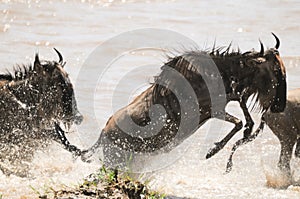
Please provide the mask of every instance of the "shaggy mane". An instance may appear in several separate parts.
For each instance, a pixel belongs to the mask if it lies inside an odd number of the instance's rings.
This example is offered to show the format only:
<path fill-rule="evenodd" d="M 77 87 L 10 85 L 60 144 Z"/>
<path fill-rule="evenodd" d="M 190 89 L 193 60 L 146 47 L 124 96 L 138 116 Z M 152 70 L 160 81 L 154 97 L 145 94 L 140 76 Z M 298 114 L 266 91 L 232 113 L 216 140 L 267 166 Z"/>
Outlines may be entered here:
<path fill-rule="evenodd" d="M 2 80 L 11 81 L 15 81 L 22 80 L 27 78 L 29 74 L 33 72 L 33 68 L 32 65 L 16 65 L 18 66 L 14 67 L 13 72 L 11 72 L 7 70 L 6 73 L 2 74 L 0 74 L 0 81 Z"/>
<path fill-rule="evenodd" d="M 160 97 L 166 96 L 167 94 L 171 92 L 169 88 L 173 84 L 176 77 L 172 78 L 172 75 L 170 75 L 171 69 L 174 69 L 184 76 L 188 81 L 197 79 L 201 84 L 205 84 L 202 75 L 215 75 L 210 68 L 216 65 L 219 71 L 222 76 L 223 81 L 231 81 L 227 73 L 233 70 L 236 70 L 235 67 L 240 67 L 240 61 L 243 61 L 244 66 L 246 69 L 248 65 L 245 65 L 244 60 L 249 58 L 253 58 L 259 56 L 259 52 L 253 51 L 247 51 L 243 53 L 238 49 L 238 50 L 231 49 L 231 44 L 226 49 L 223 47 L 213 48 L 209 50 L 192 50 L 183 52 L 181 55 L 172 57 L 168 55 L 167 56 L 168 61 L 161 67 L 161 73 L 154 77 L 153 101 L 157 100 Z M 256 91 L 255 96 L 251 101 L 260 108 L 259 95 L 258 91 Z M 232 63 L 228 64 L 229 59 Z M 224 62 L 224 64 L 220 64 L 220 62 Z M 218 64 L 215 62 L 217 60 Z"/>

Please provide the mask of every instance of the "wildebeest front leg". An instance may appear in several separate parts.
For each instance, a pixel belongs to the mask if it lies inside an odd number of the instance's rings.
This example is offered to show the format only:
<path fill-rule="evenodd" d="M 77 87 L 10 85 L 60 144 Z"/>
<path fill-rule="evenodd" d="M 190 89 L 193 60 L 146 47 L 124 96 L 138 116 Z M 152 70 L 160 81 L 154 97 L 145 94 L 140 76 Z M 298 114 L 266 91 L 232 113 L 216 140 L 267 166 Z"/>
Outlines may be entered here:
<path fill-rule="evenodd" d="M 253 119 L 252 119 L 247 107 L 246 102 L 247 102 L 247 98 L 242 98 L 241 103 L 240 101 L 240 106 L 242 110 L 245 117 L 246 122 L 245 127 L 244 134 L 244 138 L 246 138 L 250 136 L 253 129 L 254 124 Z"/>
<path fill-rule="evenodd" d="M 233 164 L 232 162 L 232 158 L 234 154 L 234 153 L 238 147 L 251 141 L 255 139 L 259 133 L 263 128 L 265 123 L 264 118 L 263 119 L 262 117 L 261 122 L 259 126 L 255 132 L 249 136 L 247 137 L 243 137 L 245 138 L 240 139 L 237 141 L 235 143 L 231 150 L 231 153 L 228 160 L 226 169 L 226 173 L 229 173 L 232 169 Z"/>
<path fill-rule="evenodd" d="M 226 112 L 225 118 L 225 122 L 226 121 L 233 123 L 235 126 L 220 142 L 216 142 L 214 147 L 210 149 L 206 156 L 206 160 L 207 159 L 211 157 L 220 151 L 234 135 L 240 130 L 241 130 L 243 125 L 241 120 L 233 116 Z"/>
<path fill-rule="evenodd" d="M 54 136 L 54 140 L 63 145 L 66 150 L 72 153 L 74 157 L 77 157 L 81 155 L 82 151 L 75 146 L 70 144 L 70 143 L 67 138 L 66 139 L 65 133 L 56 122 L 55 125 L 55 129 Z"/>
<path fill-rule="evenodd" d="M 234 146 L 232 147 L 230 156 L 227 163 L 226 169 L 226 173 L 229 173 L 231 170 L 233 165 L 232 160 L 233 155 L 236 150 L 239 146 L 247 143 L 255 139 L 259 133 L 263 128 L 265 123 L 263 118 L 261 118 L 261 123 L 256 131 L 252 134 L 251 135 L 253 128 L 254 124 L 253 119 L 252 119 L 250 114 L 246 105 L 247 99 L 246 97 L 243 97 L 240 103 L 240 106 L 244 114 L 246 121 L 244 133 L 244 137 L 235 142 Z"/>
<path fill-rule="evenodd" d="M 290 161 L 292 156 L 293 147 L 295 143 L 295 141 L 291 140 L 283 140 L 279 143 L 281 144 L 281 149 L 280 156 L 278 164 L 279 169 L 283 172 L 289 177 L 291 177 Z"/>

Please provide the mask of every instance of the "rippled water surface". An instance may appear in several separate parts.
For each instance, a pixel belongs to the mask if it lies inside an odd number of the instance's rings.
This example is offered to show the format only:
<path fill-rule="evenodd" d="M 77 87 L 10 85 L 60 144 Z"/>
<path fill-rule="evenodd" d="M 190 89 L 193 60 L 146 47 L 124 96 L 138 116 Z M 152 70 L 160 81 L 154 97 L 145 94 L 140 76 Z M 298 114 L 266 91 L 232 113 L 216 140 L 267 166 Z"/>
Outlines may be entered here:
<path fill-rule="evenodd" d="M 232 42 L 234 48 L 239 47 L 243 51 L 259 48 L 258 38 L 262 40 L 266 47 L 273 47 L 275 42 L 270 32 L 274 32 L 280 37 L 281 43 L 280 52 L 287 68 L 289 90 L 300 86 L 300 42 L 299 38 L 300 2 L 284 0 L 246 1 L 221 0 L 203 1 L 191 0 L 187 1 L 173 0 L 144 0 L 60 1 L 16 1 L 2 0 L 0 6 L 0 43 L 1 71 L 12 70 L 16 64 L 31 63 L 36 52 L 44 59 L 58 59 L 52 48 L 60 49 L 67 63 L 65 67 L 75 85 L 75 89 L 78 105 L 85 118 L 81 126 L 72 130 L 68 137 L 71 142 L 83 148 L 91 146 L 96 140 L 110 115 L 131 100 L 133 96 L 145 89 L 159 71 L 159 67 L 166 59 L 163 41 L 169 41 L 175 38 L 172 34 L 155 35 L 149 30 L 149 35 L 116 42 L 105 47 L 105 51 L 96 55 L 99 62 L 88 65 L 93 51 L 120 34 L 138 29 L 148 28 L 165 29 L 183 35 L 196 43 L 201 50 L 212 47 L 215 40 L 218 46 L 225 46 Z M 210 160 L 204 160 L 203 144 L 206 133 L 217 134 L 216 141 L 228 132 L 232 126 L 216 120 L 211 120 L 187 140 L 188 148 L 182 157 L 167 167 L 148 174 L 151 179 L 151 186 L 166 193 L 180 197 L 201 198 L 300 198 L 299 187 L 289 187 L 286 191 L 266 187 L 266 178 L 274 171 L 279 151 L 279 143 L 267 127 L 254 142 L 240 148 L 234 158 L 234 169 L 230 174 L 224 175 L 226 161 L 233 143 L 240 134 L 222 151 Z M 97 163 L 85 164 L 78 160 L 74 161 L 70 154 L 54 143 L 47 151 L 38 151 L 32 166 L 34 178 L 24 179 L 13 176 L 7 177 L 0 173 L 0 191 L 4 198 L 35 198 L 37 193 L 46 193 L 50 187 L 75 186 L 83 177 L 100 167 Z M 141 45 L 156 37 L 161 41 L 147 49 L 129 49 L 137 40 Z M 169 47 L 178 51 L 196 46 L 186 46 L 179 40 Z M 234 115 L 241 116 L 241 111 L 233 102 L 228 108 Z M 292 164 L 295 174 L 299 178 L 300 161 L 293 160 Z M 114 58 L 105 63 L 105 58 L 110 56 Z M 254 111 L 253 116 L 257 122 L 258 115 Z M 124 44 L 129 46 L 123 52 Z"/>

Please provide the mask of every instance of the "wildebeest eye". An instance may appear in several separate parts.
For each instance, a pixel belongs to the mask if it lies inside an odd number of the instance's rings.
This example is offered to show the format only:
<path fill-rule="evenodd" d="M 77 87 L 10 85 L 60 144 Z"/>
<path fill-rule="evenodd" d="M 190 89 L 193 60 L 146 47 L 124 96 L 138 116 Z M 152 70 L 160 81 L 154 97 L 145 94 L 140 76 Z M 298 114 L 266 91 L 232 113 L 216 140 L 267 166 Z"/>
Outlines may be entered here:
<path fill-rule="evenodd" d="M 248 63 L 249 64 L 253 66 L 254 65 L 263 63 L 267 60 L 266 59 L 262 57 L 257 57 L 259 58 L 254 58 L 247 61 Z"/>
<path fill-rule="evenodd" d="M 259 64 L 260 64 L 266 61 L 266 59 L 262 57 L 261 57 L 254 59 L 255 62 Z"/>

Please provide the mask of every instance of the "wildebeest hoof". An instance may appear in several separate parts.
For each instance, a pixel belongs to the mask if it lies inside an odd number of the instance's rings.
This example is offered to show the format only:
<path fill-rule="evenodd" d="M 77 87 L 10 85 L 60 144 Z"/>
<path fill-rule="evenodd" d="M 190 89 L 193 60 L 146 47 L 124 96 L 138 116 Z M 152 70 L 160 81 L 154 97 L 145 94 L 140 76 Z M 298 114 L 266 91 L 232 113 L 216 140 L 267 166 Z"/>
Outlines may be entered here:
<path fill-rule="evenodd" d="M 77 159 L 80 155 L 81 157 L 82 151 L 75 146 L 74 145 L 70 145 L 66 147 L 68 151 L 70 151 L 71 152 L 74 159 Z"/>
<path fill-rule="evenodd" d="M 92 153 L 88 150 L 85 150 L 81 151 L 81 160 L 84 162 L 90 163 L 91 162 L 90 158 L 92 155 Z"/>
<path fill-rule="evenodd" d="M 207 154 L 206 157 L 206 159 L 208 159 L 215 155 L 217 153 L 224 147 L 220 142 L 216 142 L 215 144 L 216 146 L 210 149 Z"/>
<path fill-rule="evenodd" d="M 227 164 L 225 174 L 227 174 L 231 172 L 232 171 L 232 167 L 233 165 L 232 161 L 229 161 Z"/>

